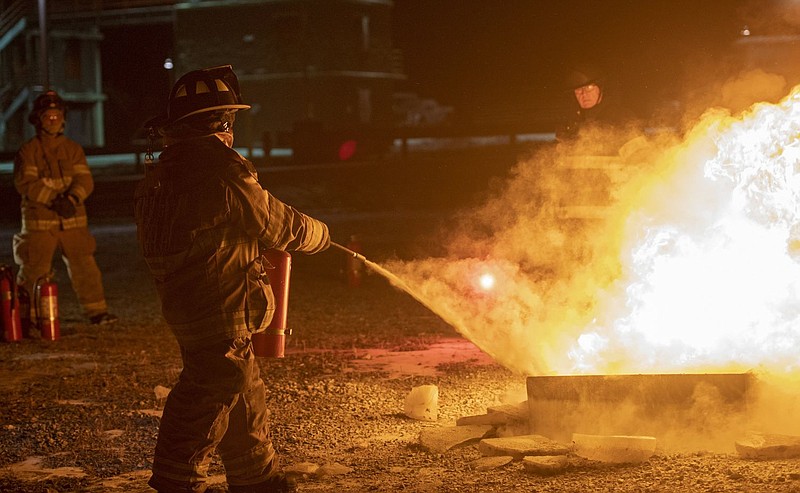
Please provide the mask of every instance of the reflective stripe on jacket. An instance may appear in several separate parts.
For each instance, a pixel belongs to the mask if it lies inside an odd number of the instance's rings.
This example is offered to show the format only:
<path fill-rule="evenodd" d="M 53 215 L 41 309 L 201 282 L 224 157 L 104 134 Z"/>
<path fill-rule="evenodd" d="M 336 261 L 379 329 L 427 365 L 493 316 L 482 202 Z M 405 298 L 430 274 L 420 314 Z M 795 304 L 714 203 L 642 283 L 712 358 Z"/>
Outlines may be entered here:
<path fill-rule="evenodd" d="M 326 249 L 330 241 L 326 225 L 279 201 L 260 186 L 253 165 L 213 135 L 176 142 L 162 152 L 156 165 L 138 185 L 135 197 L 135 211 L 140 247 L 154 279 L 162 305 L 162 313 L 181 344 L 187 347 L 198 347 L 218 340 L 246 337 L 267 327 L 274 312 L 274 298 L 266 274 L 269 265 L 259 254 L 259 247 L 313 253 Z"/>
<path fill-rule="evenodd" d="M 52 228 L 69 229 L 88 226 L 84 201 L 94 190 L 94 184 L 83 149 L 80 145 L 63 135 L 53 136 L 41 134 L 24 143 L 16 154 L 14 164 L 14 181 L 15 187 L 22 197 L 21 203 L 22 219 L 22 231 L 48 230 Z M 49 208 L 54 198 L 60 194 L 70 194 L 77 200 L 75 216 L 67 219 L 59 217 L 57 213 Z"/>

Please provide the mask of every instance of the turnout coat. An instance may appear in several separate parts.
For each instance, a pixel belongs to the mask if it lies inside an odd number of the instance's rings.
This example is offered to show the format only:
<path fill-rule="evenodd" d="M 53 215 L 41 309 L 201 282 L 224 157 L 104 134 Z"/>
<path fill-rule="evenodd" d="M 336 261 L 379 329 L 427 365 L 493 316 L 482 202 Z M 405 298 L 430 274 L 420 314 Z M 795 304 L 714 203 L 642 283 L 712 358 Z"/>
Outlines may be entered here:
<path fill-rule="evenodd" d="M 82 146 L 61 134 L 53 136 L 40 133 L 23 144 L 15 156 L 14 167 L 14 184 L 21 197 L 22 231 L 40 231 L 54 229 L 86 228 L 88 224 L 84 202 L 94 189 L 94 183 Z M 59 194 L 68 194 L 75 198 L 76 212 L 72 218 L 62 218 L 53 210 L 49 208 L 53 201 Z"/>
<path fill-rule="evenodd" d="M 221 340 L 245 337 L 266 329 L 274 313 L 274 298 L 266 273 L 271 266 L 259 253 L 260 248 L 315 253 L 328 247 L 330 242 L 327 226 L 277 199 L 261 187 L 253 164 L 227 146 L 215 135 L 177 141 L 166 147 L 155 164 L 138 185 L 135 195 L 135 210 L 138 238 L 143 255 L 154 278 L 161 302 L 163 316 L 181 345 L 190 348 L 202 347 Z"/>

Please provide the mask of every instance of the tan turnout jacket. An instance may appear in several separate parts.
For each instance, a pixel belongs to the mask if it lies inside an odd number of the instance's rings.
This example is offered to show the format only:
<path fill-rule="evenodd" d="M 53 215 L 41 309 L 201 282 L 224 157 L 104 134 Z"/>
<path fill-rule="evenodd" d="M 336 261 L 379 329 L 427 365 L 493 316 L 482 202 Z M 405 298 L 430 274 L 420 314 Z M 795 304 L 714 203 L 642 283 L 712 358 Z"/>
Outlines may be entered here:
<path fill-rule="evenodd" d="M 54 228 L 69 229 L 88 226 L 84 201 L 94 190 L 94 183 L 82 147 L 62 134 L 55 136 L 41 134 L 24 143 L 16 155 L 14 163 L 14 179 L 15 187 L 22 197 L 21 203 L 22 217 L 22 231 L 40 231 Z M 59 217 L 49 206 L 55 197 L 64 192 L 73 196 L 77 203 L 75 216 L 67 219 Z"/>

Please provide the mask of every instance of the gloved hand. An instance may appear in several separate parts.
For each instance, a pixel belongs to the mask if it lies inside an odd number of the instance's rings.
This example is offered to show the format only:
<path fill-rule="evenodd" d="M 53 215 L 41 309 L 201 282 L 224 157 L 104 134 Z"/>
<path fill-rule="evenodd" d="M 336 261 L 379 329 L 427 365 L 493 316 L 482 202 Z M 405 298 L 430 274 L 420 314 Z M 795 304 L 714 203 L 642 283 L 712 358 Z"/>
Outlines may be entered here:
<path fill-rule="evenodd" d="M 51 203 L 50 208 L 56 212 L 59 216 L 66 219 L 74 217 L 76 213 L 76 209 L 75 205 L 71 199 L 65 194 L 61 194 L 56 197 Z"/>

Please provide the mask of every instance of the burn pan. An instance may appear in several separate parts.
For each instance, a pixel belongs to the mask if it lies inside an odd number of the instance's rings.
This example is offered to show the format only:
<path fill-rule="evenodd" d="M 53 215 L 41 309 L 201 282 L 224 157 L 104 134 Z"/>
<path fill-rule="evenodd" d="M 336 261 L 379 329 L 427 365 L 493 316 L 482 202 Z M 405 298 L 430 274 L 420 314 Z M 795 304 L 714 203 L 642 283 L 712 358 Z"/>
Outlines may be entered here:
<path fill-rule="evenodd" d="M 749 403 L 753 402 L 757 381 L 751 373 L 710 373 L 706 374 L 641 374 L 605 375 L 529 376 L 526 383 L 528 400 L 530 432 L 564 442 L 569 442 L 573 433 L 604 435 L 640 435 L 656 437 L 664 448 L 678 450 L 693 448 L 715 449 L 714 444 L 729 440 L 733 443 L 734 438 L 746 430 Z"/>

